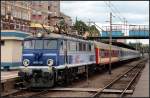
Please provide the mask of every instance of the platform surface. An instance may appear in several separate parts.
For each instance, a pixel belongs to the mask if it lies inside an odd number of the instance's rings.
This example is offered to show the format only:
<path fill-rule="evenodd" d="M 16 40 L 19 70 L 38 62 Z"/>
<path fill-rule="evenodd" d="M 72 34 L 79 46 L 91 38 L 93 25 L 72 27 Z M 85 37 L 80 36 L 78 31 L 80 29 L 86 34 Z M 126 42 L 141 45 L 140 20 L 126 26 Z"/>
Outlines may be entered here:
<path fill-rule="evenodd" d="M 18 77 L 18 71 L 1 71 L 1 82 L 8 81 L 6 80 L 12 79 Z"/>
<path fill-rule="evenodd" d="M 145 97 L 149 97 L 149 60 L 146 64 L 146 65 L 143 71 L 142 72 L 141 76 L 137 84 L 133 93 L 132 97 L 142 97 L 140 98 Z"/>

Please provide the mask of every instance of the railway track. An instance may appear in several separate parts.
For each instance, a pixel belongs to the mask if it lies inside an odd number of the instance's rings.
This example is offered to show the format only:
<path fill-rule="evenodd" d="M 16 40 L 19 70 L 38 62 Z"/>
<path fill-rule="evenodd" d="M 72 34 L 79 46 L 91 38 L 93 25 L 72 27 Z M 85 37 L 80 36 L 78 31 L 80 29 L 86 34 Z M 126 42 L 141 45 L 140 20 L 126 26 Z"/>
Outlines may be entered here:
<path fill-rule="evenodd" d="M 132 84 L 138 75 L 145 66 L 145 62 L 147 59 L 142 60 L 144 61 L 139 62 L 139 64 L 138 64 L 127 71 L 112 81 L 104 87 L 101 89 L 91 97 L 95 98 L 104 97 L 105 97 L 107 96 L 108 98 L 108 93 L 103 93 L 103 90 L 108 89 L 113 89 L 122 90 L 122 94 L 121 92 L 118 97 L 123 97 L 125 93 Z"/>
<path fill-rule="evenodd" d="M 99 89 L 96 93 L 90 92 L 88 93 L 92 93 L 92 96 L 89 96 L 94 98 L 101 97 L 107 97 L 108 93 L 104 93 L 104 90 L 109 89 L 110 89 L 122 90 L 122 93 L 120 93 L 119 97 L 123 97 L 125 93 L 131 85 L 143 68 L 144 68 L 145 62 L 147 59 L 142 60 L 144 59 L 141 60 L 136 63 L 136 66 L 131 65 L 131 68 L 112 81 L 104 87 Z M 1 97 L 35 97 L 49 93 L 50 93 L 51 90 L 52 92 L 52 89 L 46 89 L 40 90 L 42 89 L 35 91 L 30 90 L 27 88 L 25 89 L 23 89 L 15 92 L 11 94 L 8 94 Z"/>

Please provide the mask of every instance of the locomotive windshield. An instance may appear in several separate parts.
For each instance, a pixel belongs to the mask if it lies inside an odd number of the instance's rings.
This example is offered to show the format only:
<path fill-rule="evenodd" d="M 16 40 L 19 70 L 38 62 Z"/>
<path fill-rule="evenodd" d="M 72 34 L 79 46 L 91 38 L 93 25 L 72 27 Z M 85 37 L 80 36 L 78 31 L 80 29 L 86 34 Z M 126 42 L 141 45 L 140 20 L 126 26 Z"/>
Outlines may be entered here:
<path fill-rule="evenodd" d="M 24 49 L 57 49 L 57 40 L 55 40 L 53 39 L 54 40 L 44 39 L 45 40 L 40 39 L 42 40 L 36 39 L 37 40 L 33 39 L 31 40 L 25 40 L 24 43 Z"/>

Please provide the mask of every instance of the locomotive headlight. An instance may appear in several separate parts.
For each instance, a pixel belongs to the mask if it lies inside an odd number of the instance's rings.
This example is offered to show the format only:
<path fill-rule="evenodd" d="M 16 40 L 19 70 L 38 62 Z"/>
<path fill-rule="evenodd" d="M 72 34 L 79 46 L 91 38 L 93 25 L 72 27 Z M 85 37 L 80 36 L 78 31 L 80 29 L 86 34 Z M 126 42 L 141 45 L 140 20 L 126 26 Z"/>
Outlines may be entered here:
<path fill-rule="evenodd" d="M 42 37 L 42 33 L 37 33 L 37 37 Z"/>
<path fill-rule="evenodd" d="M 49 67 L 53 65 L 53 60 L 52 59 L 48 59 L 47 62 L 47 64 Z"/>
<path fill-rule="evenodd" d="M 30 61 L 28 59 L 24 59 L 23 62 L 23 64 L 26 68 L 30 63 Z"/>

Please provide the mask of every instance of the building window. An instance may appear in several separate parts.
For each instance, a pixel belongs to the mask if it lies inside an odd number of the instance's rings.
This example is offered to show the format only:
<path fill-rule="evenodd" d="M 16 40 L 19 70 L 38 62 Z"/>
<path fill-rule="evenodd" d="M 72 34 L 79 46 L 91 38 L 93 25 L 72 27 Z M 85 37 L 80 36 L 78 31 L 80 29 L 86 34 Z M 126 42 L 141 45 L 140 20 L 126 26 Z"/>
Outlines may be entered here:
<path fill-rule="evenodd" d="M 18 14 L 16 10 L 14 9 L 13 8 L 13 13 L 12 13 L 14 17 L 17 17 L 17 13 Z"/>
<path fill-rule="evenodd" d="M 3 40 L 0 41 L 1 46 L 4 46 L 5 45 L 5 41 Z"/>
<path fill-rule="evenodd" d="M 3 7 L 1 7 L 1 15 L 5 15 L 5 8 Z"/>

